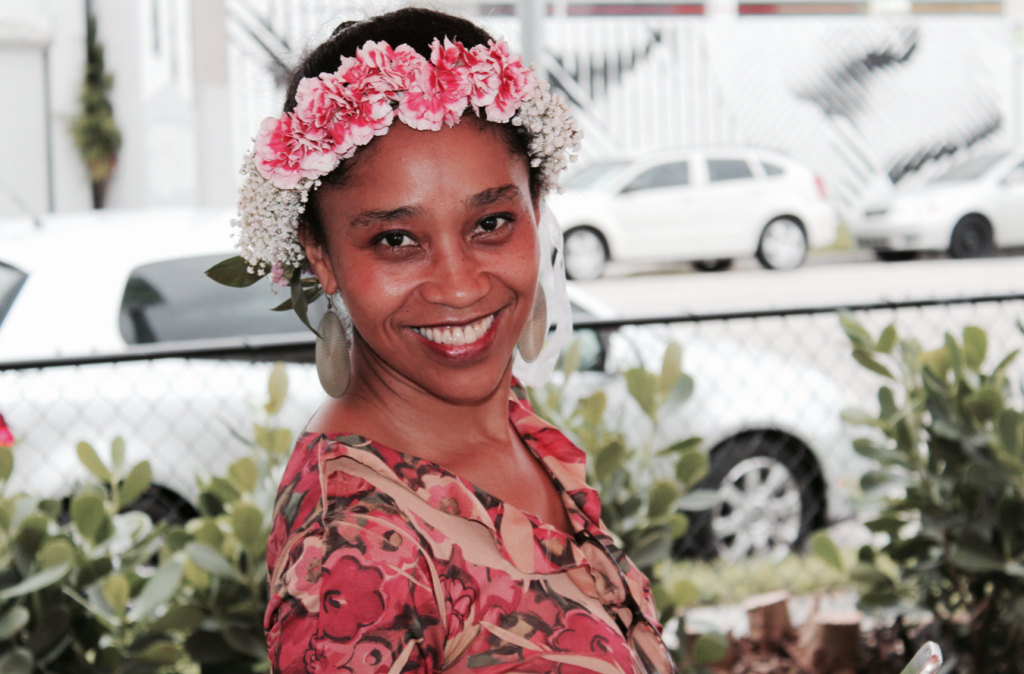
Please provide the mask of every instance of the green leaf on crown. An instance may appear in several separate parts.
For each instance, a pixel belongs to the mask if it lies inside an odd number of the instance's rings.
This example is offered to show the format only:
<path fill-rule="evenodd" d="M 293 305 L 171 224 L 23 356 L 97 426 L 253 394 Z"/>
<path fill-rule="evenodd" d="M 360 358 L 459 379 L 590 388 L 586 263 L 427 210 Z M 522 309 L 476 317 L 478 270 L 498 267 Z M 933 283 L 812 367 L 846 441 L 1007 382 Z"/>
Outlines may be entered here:
<path fill-rule="evenodd" d="M 262 278 L 259 274 L 248 272 L 249 264 L 241 255 L 222 260 L 204 273 L 213 280 L 225 286 L 240 288 L 251 286 Z"/>

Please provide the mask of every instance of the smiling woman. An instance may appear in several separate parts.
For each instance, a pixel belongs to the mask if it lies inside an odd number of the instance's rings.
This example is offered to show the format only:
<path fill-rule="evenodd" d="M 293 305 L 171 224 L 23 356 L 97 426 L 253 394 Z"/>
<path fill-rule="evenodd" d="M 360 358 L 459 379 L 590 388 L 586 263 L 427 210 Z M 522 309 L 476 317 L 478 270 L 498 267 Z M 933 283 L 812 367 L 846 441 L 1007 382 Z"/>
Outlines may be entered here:
<path fill-rule="evenodd" d="M 282 117 L 265 121 L 247 165 L 239 218 L 242 259 L 211 270 L 211 275 L 244 286 L 264 274 L 292 289 L 291 304 L 304 317 L 305 304 L 326 293 L 333 307 L 318 329 L 318 371 L 331 396 L 311 419 L 283 474 L 268 551 L 271 597 L 265 624 L 275 672 L 405 672 L 450 671 L 675 672 L 662 640 L 648 583 L 602 528 L 597 494 L 584 483 L 584 454 L 561 433 L 535 416 L 514 371 L 535 385 L 544 381 L 569 329 L 559 231 L 542 201 L 575 151 L 579 135 L 566 107 L 508 48 L 465 20 L 428 10 L 406 10 L 342 26 L 299 67 Z M 549 340 L 549 313 L 558 327 Z"/>

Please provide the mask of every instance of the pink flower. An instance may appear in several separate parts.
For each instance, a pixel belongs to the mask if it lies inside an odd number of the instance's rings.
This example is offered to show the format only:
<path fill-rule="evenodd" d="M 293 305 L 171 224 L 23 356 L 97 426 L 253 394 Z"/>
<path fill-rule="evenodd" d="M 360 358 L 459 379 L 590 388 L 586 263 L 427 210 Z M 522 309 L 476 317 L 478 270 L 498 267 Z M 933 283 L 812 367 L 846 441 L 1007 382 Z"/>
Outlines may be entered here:
<path fill-rule="evenodd" d="M 464 50 L 463 56 L 468 68 L 468 78 L 470 86 L 469 101 L 475 110 L 489 105 L 493 103 L 497 95 L 500 82 L 500 70 L 498 62 L 491 58 L 491 50 L 487 46 L 478 45 L 469 50 Z"/>
<path fill-rule="evenodd" d="M 326 73 L 316 78 L 306 78 L 301 81 L 296 93 L 295 115 L 310 127 L 330 138 L 338 161 L 350 157 L 359 146 L 366 145 L 375 136 L 384 134 L 393 120 L 393 112 L 386 94 L 372 89 L 363 90 L 347 85 L 343 78 Z"/>
<path fill-rule="evenodd" d="M 444 122 L 451 126 L 457 123 L 468 105 L 470 86 L 468 78 L 468 68 L 462 61 L 463 49 L 446 38 L 443 45 L 436 38 L 431 46 L 431 58 L 429 63 L 424 62 L 414 68 L 408 91 L 401 101 L 398 110 L 398 117 L 410 127 L 419 130 L 440 130 Z"/>
<path fill-rule="evenodd" d="M 409 88 L 413 71 L 426 60 L 409 46 L 404 44 L 394 49 L 385 42 L 367 41 L 356 53 L 356 58 L 342 57 L 341 64 L 336 74 L 342 80 L 363 91 L 369 90 L 386 94 L 392 100 L 398 100 L 400 94 Z"/>
<path fill-rule="evenodd" d="M 264 120 L 257 135 L 255 146 L 255 165 L 260 174 L 278 189 L 294 189 L 302 178 L 315 179 L 328 173 L 336 167 L 340 159 L 335 152 L 333 138 L 322 129 L 306 123 L 293 113 L 286 113 L 279 118 L 268 118 Z"/>
<path fill-rule="evenodd" d="M 280 264 L 276 263 L 271 267 L 270 279 L 272 284 L 281 287 L 287 287 L 290 285 L 289 281 L 285 276 L 283 267 Z"/>
<path fill-rule="evenodd" d="M 498 68 L 500 80 L 495 100 L 485 107 L 488 121 L 500 123 L 507 123 L 515 113 L 520 103 L 530 99 L 533 95 L 534 85 L 530 70 L 524 66 L 520 55 L 511 56 L 507 43 L 502 39 L 496 43 L 490 42 L 490 58 Z"/>
<path fill-rule="evenodd" d="M 13 446 L 15 442 L 13 434 L 9 427 L 6 423 L 2 415 L 0 415 L 0 446 L 7 447 Z"/>

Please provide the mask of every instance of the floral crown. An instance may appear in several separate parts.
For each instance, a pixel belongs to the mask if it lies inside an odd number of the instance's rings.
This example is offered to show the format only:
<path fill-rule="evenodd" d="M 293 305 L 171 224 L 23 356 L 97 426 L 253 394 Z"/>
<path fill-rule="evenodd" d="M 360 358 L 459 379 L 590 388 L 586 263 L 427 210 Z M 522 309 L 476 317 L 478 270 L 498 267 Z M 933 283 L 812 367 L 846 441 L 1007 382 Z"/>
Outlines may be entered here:
<path fill-rule="evenodd" d="M 301 80 L 295 93 L 296 107 L 277 118 L 265 118 L 241 171 L 245 177 L 240 193 L 238 218 L 231 223 L 240 230 L 236 243 L 241 255 L 218 264 L 206 273 L 216 281 L 236 287 L 248 286 L 268 274 L 275 285 L 291 287 L 291 298 L 274 310 L 294 309 L 307 326 L 306 306 L 322 294 L 318 281 L 308 273 L 308 264 L 298 237 L 299 220 L 311 192 L 322 184 L 320 179 L 377 136 L 386 134 L 395 117 L 413 129 L 435 131 L 458 124 L 467 108 L 490 122 L 514 124 L 533 136 L 528 148 L 530 165 L 541 170 L 541 196 L 557 186 L 558 174 L 576 157 L 582 135 L 562 98 L 549 92 L 549 85 L 524 65 L 520 56 L 511 54 L 504 39 L 466 49 L 459 41 L 434 39 L 429 60 L 406 44 L 393 48 L 384 42 L 367 41 L 352 58 L 343 56 L 337 71 Z"/>

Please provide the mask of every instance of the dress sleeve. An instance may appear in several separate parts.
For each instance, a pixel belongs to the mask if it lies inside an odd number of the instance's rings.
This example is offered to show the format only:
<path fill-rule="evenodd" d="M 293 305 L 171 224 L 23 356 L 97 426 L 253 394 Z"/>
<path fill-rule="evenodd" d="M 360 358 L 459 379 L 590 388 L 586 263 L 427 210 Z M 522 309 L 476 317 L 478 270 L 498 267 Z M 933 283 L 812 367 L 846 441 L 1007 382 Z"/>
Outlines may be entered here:
<path fill-rule="evenodd" d="M 387 497 L 362 480 L 349 476 L 349 480 L 361 482 L 360 496 L 337 503 L 327 500 L 323 506 L 330 515 L 312 519 L 288 539 L 271 575 L 271 600 L 266 623 L 273 672 L 291 674 L 432 672 L 440 669 L 445 637 L 440 621 L 433 563 L 417 532 Z"/>

